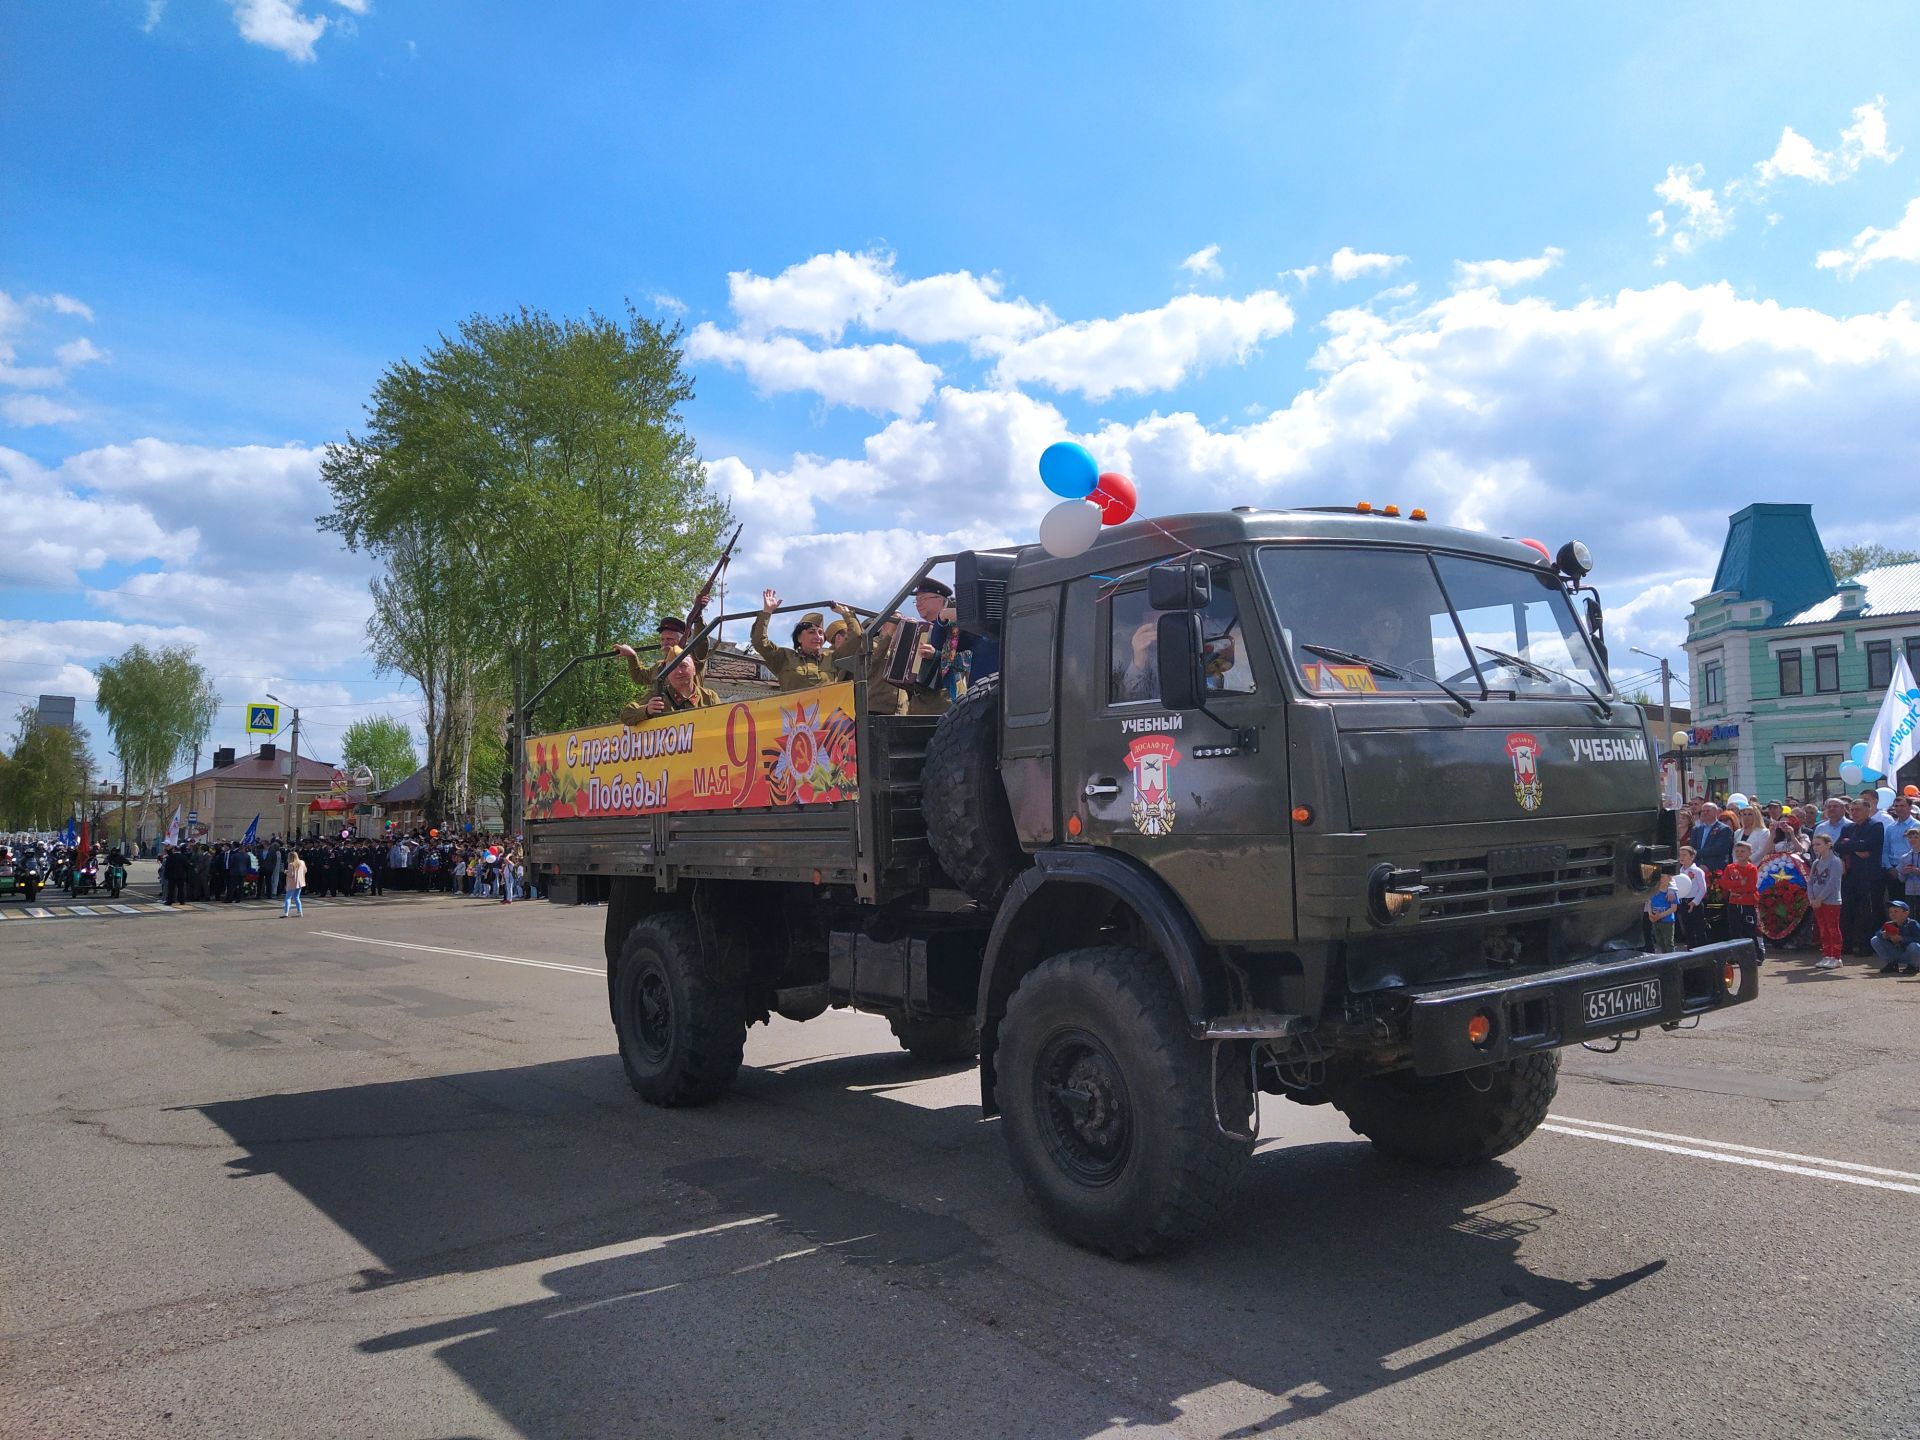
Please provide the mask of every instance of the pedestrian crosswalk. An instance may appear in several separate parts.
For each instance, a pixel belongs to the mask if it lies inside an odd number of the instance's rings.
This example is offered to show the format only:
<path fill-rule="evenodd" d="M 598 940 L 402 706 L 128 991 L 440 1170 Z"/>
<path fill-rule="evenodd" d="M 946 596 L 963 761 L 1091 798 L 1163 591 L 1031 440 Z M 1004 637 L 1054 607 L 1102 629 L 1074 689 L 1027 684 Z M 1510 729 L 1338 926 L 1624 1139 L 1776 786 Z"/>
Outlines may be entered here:
<path fill-rule="evenodd" d="M 104 901 L 52 904 L 0 904 L 0 933 L 5 933 L 9 922 L 119 919 L 158 915 L 173 915 L 201 911 L 229 913 L 251 911 L 280 911 L 283 901 L 275 898 L 237 901 L 230 904 L 207 901 L 184 903 L 169 907 L 152 900 Z M 303 898 L 303 909 L 343 906 L 363 908 L 391 903 L 388 897 L 354 897 Z"/>

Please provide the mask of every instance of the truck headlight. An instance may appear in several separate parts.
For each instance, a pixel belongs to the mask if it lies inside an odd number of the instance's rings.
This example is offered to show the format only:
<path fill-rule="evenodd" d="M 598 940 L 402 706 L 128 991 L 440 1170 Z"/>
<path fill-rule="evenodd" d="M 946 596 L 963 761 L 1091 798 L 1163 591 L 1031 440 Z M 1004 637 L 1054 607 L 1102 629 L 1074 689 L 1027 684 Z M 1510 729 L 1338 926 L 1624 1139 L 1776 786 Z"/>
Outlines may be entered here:
<path fill-rule="evenodd" d="M 1370 873 L 1368 898 L 1370 915 L 1376 924 L 1387 925 L 1395 923 L 1416 910 L 1420 898 L 1427 893 L 1428 887 L 1421 883 L 1422 876 L 1418 869 L 1397 868 L 1383 862 Z"/>

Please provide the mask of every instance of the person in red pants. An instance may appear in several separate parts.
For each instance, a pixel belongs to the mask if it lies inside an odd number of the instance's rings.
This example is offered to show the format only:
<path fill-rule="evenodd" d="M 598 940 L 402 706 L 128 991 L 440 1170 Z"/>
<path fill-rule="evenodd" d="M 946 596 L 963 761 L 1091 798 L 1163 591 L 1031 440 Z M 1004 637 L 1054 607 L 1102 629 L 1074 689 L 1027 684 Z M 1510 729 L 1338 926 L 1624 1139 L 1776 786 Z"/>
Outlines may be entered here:
<path fill-rule="evenodd" d="M 1815 968 L 1830 970 L 1841 969 L 1843 948 L 1842 911 L 1842 863 L 1834 854 L 1832 838 L 1824 833 L 1813 836 L 1807 883 L 1808 903 L 1813 915 L 1822 956 Z"/>
<path fill-rule="evenodd" d="M 1759 937 L 1756 924 L 1758 869 L 1751 859 L 1751 844 L 1739 840 L 1734 847 L 1734 859 L 1720 871 L 1719 879 L 1727 895 L 1726 914 L 1730 938 L 1751 938 L 1764 956 L 1764 941 Z"/>

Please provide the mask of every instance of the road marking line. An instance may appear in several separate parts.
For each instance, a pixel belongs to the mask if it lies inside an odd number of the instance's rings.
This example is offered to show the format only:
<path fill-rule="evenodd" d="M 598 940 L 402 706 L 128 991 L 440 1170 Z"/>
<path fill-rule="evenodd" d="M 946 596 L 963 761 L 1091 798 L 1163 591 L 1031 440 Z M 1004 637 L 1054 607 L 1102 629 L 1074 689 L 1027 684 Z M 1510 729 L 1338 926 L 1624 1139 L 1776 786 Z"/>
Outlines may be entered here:
<path fill-rule="evenodd" d="M 114 903 L 108 907 L 119 913 L 133 915 L 142 914 L 143 910 L 134 906 L 123 903 Z"/>
<path fill-rule="evenodd" d="M 605 978 L 605 968 L 580 966 L 443 947 L 365 937 L 338 932 L 318 931 L 313 933 L 324 937 L 386 947 L 467 958 L 472 958 Z"/>
<path fill-rule="evenodd" d="M 1550 1114 L 1549 1119 L 1563 1124 L 1624 1133 L 1649 1138 L 1703 1146 L 1781 1160 L 1919 1182 L 1920 1174 L 1851 1162 L 1649 1130 L 1617 1124 Z"/>
<path fill-rule="evenodd" d="M 53 912 L 47 908 L 30 906 L 27 911 L 28 917 L 39 919 L 46 919 L 53 918 Z"/>
<path fill-rule="evenodd" d="M 77 905 L 69 907 L 72 914 L 78 916 L 93 916 L 98 913 L 91 906 Z"/>
<path fill-rule="evenodd" d="M 1898 1183 L 1853 1173 L 1789 1164 L 1742 1155 L 1692 1147 L 1672 1145 L 1625 1135 L 1576 1129 L 1547 1122 L 1538 1128 L 1553 1133 L 1673 1154 L 1899 1192 L 1920 1195 L 1920 1185 Z"/>

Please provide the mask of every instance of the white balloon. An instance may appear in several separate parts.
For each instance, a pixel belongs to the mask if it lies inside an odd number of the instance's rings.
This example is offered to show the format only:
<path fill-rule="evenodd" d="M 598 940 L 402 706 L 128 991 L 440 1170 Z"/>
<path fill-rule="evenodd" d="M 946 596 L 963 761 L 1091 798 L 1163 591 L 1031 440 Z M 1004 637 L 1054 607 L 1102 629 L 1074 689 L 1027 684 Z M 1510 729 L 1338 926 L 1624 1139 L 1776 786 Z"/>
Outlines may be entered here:
<path fill-rule="evenodd" d="M 1727 808 L 1737 810 L 1746 808 L 1751 803 L 1747 795 L 1737 792 L 1729 796 L 1727 803 Z"/>
<path fill-rule="evenodd" d="M 1680 900 L 1691 899 L 1693 882 L 1690 876 L 1684 873 L 1674 875 L 1671 881 L 1670 890 Z"/>
<path fill-rule="evenodd" d="M 1039 539 L 1042 547 L 1055 558 L 1074 558 L 1089 549 L 1099 535 L 1101 527 L 1101 510 L 1087 500 L 1074 499 L 1062 502 L 1048 511 L 1039 525 Z"/>
<path fill-rule="evenodd" d="M 1888 809 L 1897 797 L 1896 793 L 1891 787 L 1882 786 L 1876 791 L 1880 809 L 1884 811 Z"/>
<path fill-rule="evenodd" d="M 1858 785 L 1864 777 L 1864 773 L 1858 764 L 1850 760 L 1843 763 L 1840 767 L 1840 776 L 1844 783 L 1850 786 Z"/>

